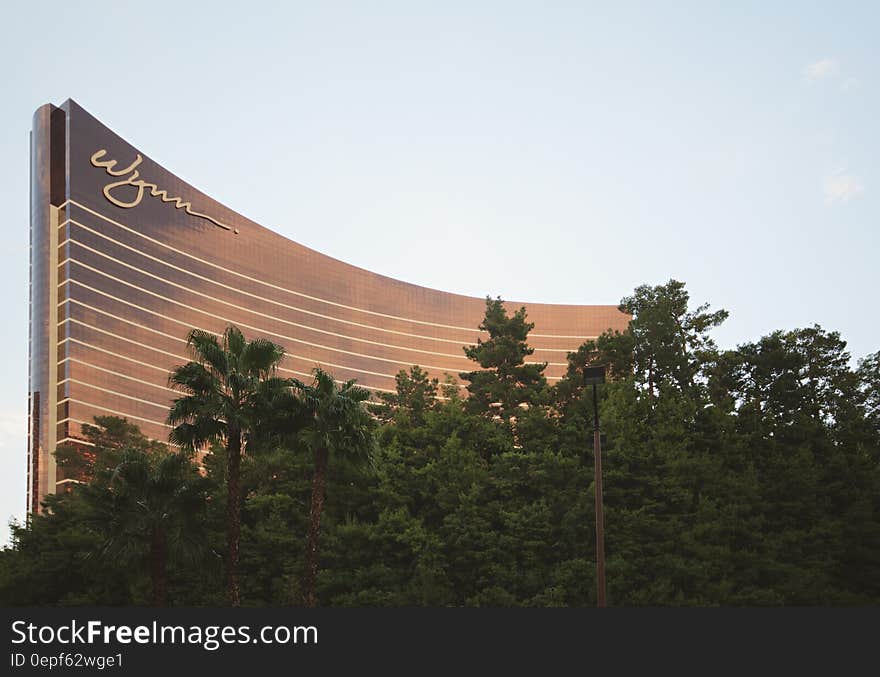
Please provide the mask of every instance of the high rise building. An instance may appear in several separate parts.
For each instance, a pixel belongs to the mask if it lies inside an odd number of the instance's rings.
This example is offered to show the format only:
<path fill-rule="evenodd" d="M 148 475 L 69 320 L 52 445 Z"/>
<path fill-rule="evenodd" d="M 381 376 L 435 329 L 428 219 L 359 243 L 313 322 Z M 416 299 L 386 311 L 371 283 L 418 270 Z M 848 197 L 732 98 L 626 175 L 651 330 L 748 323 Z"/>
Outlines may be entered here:
<path fill-rule="evenodd" d="M 218 333 L 232 322 L 249 337 L 264 336 L 286 347 L 282 374 L 304 379 L 319 365 L 341 380 L 354 379 L 375 392 L 393 391 L 397 372 L 416 364 L 440 378 L 472 369 L 461 348 L 477 341 L 486 301 L 429 289 L 382 276 L 320 254 L 254 223 L 188 185 L 117 136 L 71 99 L 58 107 L 46 104 L 35 112 L 31 140 L 31 221 L 28 509 L 38 511 L 41 499 L 64 484 L 51 453 L 59 442 L 82 440 L 80 427 L 99 415 L 125 416 L 151 438 L 166 440 L 169 430 L 164 421 L 174 392 L 167 387 L 170 369 L 187 361 L 185 337 L 192 327 Z M 549 363 L 545 373 L 552 383 L 565 373 L 567 352 L 607 329 L 624 329 L 629 318 L 612 305 L 585 306 L 527 303 L 535 361 Z"/>

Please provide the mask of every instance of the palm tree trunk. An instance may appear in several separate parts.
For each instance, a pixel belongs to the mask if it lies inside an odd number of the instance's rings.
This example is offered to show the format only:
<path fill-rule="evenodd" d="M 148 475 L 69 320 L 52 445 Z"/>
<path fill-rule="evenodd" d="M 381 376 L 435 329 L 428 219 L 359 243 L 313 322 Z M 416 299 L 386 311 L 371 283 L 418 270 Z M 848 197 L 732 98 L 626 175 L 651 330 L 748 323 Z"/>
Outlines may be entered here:
<path fill-rule="evenodd" d="M 316 593 L 316 582 L 318 570 L 318 555 L 320 527 L 326 487 L 326 478 L 329 452 L 325 449 L 320 448 L 315 450 L 314 461 L 315 465 L 312 486 L 309 529 L 307 538 L 306 559 L 306 566 L 303 584 L 303 601 L 306 607 L 316 607 L 318 603 Z"/>
<path fill-rule="evenodd" d="M 234 607 L 240 606 L 240 593 L 238 573 L 239 550 L 241 525 L 240 520 L 241 513 L 240 498 L 241 437 L 241 431 L 231 426 L 228 430 L 227 447 L 228 456 L 227 461 L 227 545 L 226 574 L 227 594 L 230 604 Z"/>
<path fill-rule="evenodd" d="M 167 543 L 165 531 L 160 527 L 155 527 L 151 530 L 150 539 L 150 567 L 152 594 L 151 603 L 154 607 L 166 607 L 168 582 L 166 565 L 167 557 Z"/>

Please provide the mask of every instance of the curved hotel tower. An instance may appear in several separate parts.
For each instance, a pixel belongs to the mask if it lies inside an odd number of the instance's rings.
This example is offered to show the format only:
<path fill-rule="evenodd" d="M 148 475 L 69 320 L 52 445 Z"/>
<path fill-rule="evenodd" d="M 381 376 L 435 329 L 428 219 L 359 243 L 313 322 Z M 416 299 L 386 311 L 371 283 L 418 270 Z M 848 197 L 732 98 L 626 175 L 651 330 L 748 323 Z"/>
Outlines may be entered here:
<path fill-rule="evenodd" d="M 169 431 L 164 422 L 173 393 L 166 382 L 171 368 L 188 360 L 184 336 L 193 327 L 218 333 L 233 322 L 249 337 L 263 336 L 283 345 L 287 352 L 281 374 L 306 379 L 318 364 L 342 380 L 353 378 L 372 391 L 393 391 L 395 373 L 416 363 L 438 378 L 472 369 L 461 348 L 477 341 L 485 300 L 432 290 L 385 277 L 322 255 L 254 223 L 188 185 L 117 136 L 70 99 L 59 107 L 46 104 L 35 112 L 31 140 L 31 235 L 28 508 L 37 511 L 43 497 L 64 483 L 51 454 L 58 443 L 80 439 L 80 426 L 98 415 L 119 415 L 138 425 L 146 435 L 165 441 Z M 535 326 L 530 336 L 534 360 L 548 363 L 546 374 L 552 383 L 565 373 L 566 353 L 607 329 L 625 329 L 629 318 L 614 307 L 529 304 L 526 309 Z"/>

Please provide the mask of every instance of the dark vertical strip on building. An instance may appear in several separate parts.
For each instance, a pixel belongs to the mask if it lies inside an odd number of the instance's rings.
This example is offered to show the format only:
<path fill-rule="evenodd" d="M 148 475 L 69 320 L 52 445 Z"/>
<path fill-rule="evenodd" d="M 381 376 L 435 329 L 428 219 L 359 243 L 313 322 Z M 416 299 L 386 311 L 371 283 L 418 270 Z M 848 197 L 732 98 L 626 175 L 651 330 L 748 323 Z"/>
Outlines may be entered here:
<path fill-rule="evenodd" d="M 51 289 L 51 267 L 57 261 L 56 252 L 51 252 L 51 205 L 64 203 L 66 190 L 66 116 L 64 110 L 48 104 L 39 108 L 34 114 L 31 141 L 30 208 L 30 299 L 29 394 L 32 407 L 29 413 L 29 439 L 30 473 L 28 505 L 31 510 L 38 510 L 40 497 L 54 491 L 54 486 L 49 486 L 49 467 L 52 461 L 48 441 L 49 426 L 41 425 L 40 421 L 51 421 L 49 409 L 52 399 L 48 395 L 50 372 L 57 366 L 57 346 L 50 345 L 52 312 L 51 303 L 55 290 Z"/>

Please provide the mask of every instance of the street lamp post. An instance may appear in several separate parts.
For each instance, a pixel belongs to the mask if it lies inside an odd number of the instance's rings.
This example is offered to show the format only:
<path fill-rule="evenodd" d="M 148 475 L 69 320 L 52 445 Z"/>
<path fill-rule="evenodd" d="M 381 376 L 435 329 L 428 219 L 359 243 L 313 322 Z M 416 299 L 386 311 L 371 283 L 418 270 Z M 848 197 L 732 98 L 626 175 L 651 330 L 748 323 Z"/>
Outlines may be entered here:
<path fill-rule="evenodd" d="M 597 603 L 597 607 L 602 608 L 606 607 L 605 553 L 604 548 L 604 521 L 600 430 L 598 408 L 597 385 L 605 382 L 605 366 L 600 366 L 584 367 L 584 386 L 592 385 L 594 414 L 594 471 L 596 535 Z"/>

